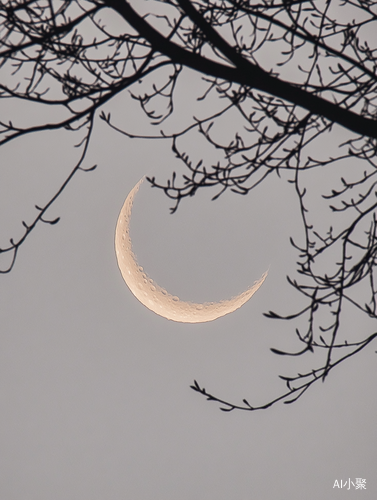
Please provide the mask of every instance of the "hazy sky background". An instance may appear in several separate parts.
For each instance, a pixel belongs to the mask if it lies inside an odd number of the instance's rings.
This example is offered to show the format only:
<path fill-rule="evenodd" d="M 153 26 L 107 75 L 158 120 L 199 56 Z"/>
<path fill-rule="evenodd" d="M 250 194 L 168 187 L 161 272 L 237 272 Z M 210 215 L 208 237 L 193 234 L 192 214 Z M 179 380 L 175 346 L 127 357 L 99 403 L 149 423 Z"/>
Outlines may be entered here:
<path fill-rule="evenodd" d="M 247 288 L 270 266 L 268 279 L 250 301 L 235 313 L 206 324 L 186 325 L 165 320 L 145 308 L 135 299 L 121 278 L 114 251 L 114 232 L 118 214 L 129 191 L 143 175 L 156 175 L 163 182 L 178 165 L 167 142 L 131 140 L 115 132 L 97 119 L 86 165 L 99 164 L 95 172 L 78 174 L 48 213 L 50 218 L 62 217 L 56 226 L 40 225 L 21 248 L 14 270 L 1 278 L 1 329 L 0 498 L 8 500 L 207 500 L 298 499 L 376 498 L 376 344 L 333 369 L 325 384 L 317 383 L 294 405 L 278 404 L 265 411 L 225 413 L 189 388 L 194 379 L 215 395 L 236 403 L 245 398 L 254 405 L 268 402 L 285 390 L 278 374 L 289 375 L 316 367 L 321 360 L 310 354 L 298 359 L 279 357 L 270 352 L 270 347 L 289 349 L 298 347 L 294 332 L 295 324 L 268 320 L 261 314 L 268 311 L 291 312 L 303 299 L 285 282 L 285 276 L 294 271 L 297 257 L 289 243 L 289 237 L 302 235 L 294 189 L 285 179 L 272 178 L 245 198 L 229 192 L 213 203 L 210 190 L 184 201 L 176 214 L 169 215 L 170 200 L 144 182 L 135 200 L 131 231 L 138 262 L 157 283 L 184 300 L 207 301 L 228 298 Z M 22 234 L 21 219 L 30 223 L 34 204 L 43 205 L 57 189 L 79 155 L 71 146 L 77 139 L 64 132 L 52 132 L 26 137 L 1 149 L 0 198 L 0 246 Z M 125 93 L 105 108 L 121 125 L 147 130 L 134 102 Z M 332 489 L 335 481 L 365 477 L 367 491 Z M 192 72 L 187 72 L 179 90 L 184 97 L 197 82 Z M 351 316 L 346 323 L 350 333 L 370 326 Z M 35 118 L 31 106 L 15 110 L 20 121 Z M 311 185 L 325 186 L 327 173 L 318 172 Z M 186 100 L 182 104 L 182 122 L 194 111 Z M 204 156 L 207 152 L 192 138 L 191 148 Z"/>

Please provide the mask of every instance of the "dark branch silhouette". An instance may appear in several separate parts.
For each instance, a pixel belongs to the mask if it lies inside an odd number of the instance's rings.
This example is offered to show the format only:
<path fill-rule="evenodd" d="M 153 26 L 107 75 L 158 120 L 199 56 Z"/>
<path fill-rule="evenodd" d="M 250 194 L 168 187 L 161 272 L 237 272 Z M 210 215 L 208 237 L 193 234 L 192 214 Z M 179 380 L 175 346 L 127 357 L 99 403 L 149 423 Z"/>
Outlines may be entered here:
<path fill-rule="evenodd" d="M 172 212 L 176 211 L 183 199 L 206 187 L 217 187 L 216 199 L 227 189 L 245 196 L 272 175 L 284 176 L 295 188 L 302 224 L 302 242 L 291 239 L 292 249 L 298 254 L 297 277 L 288 277 L 289 284 L 307 301 L 305 307 L 283 314 L 270 311 L 266 317 L 300 323 L 295 332 L 301 347 L 296 353 L 273 348 L 275 355 L 300 356 L 315 352 L 326 353 L 321 365 L 296 376 L 281 376 L 287 387 L 286 392 L 265 404 L 251 406 L 246 399 L 240 404 L 233 404 L 209 393 L 196 382 L 191 388 L 213 401 L 217 401 L 225 411 L 266 409 L 278 401 L 289 403 L 297 400 L 318 380 L 324 381 L 332 369 L 370 344 L 377 335 L 374 331 L 352 332 L 352 339 L 345 339 L 343 312 L 348 309 L 376 321 L 377 195 L 377 42 L 377 10 L 374 0 L 333 1 L 263 0 L 252 2 L 244 0 L 158 0 L 154 2 L 115 0 L 8 0 L 0 5 L 0 100 L 18 102 L 27 101 L 56 110 L 54 121 L 26 126 L 0 119 L 0 147 L 27 134 L 37 134 L 49 130 L 66 130 L 78 136 L 79 157 L 65 181 L 44 206 L 36 205 L 36 214 L 30 222 L 23 221 L 24 235 L 0 250 L 1 255 L 11 255 L 10 264 L 0 271 L 7 274 L 13 268 L 18 252 L 38 223 L 56 224 L 60 218 L 49 220 L 47 212 L 79 170 L 90 171 L 96 167 L 85 167 L 85 160 L 96 119 L 102 119 L 113 129 L 131 138 L 147 138 L 114 123 L 105 105 L 121 92 L 129 92 L 152 123 L 162 128 L 151 138 L 171 141 L 172 151 L 186 171 L 180 178 L 174 173 L 166 183 L 150 178 L 149 182 L 173 200 Z M 195 117 L 185 128 L 168 134 L 163 128 L 175 110 L 175 91 L 186 67 L 200 74 L 207 86 L 205 93 L 196 95 L 206 112 L 206 103 L 215 96 L 219 107 L 202 118 Z M 344 174 L 332 185 L 323 185 L 321 194 L 330 212 L 324 227 L 310 201 L 311 186 L 308 174 L 316 170 L 326 171 L 354 159 L 352 178 Z M 194 160 L 195 151 L 186 153 L 187 139 L 199 135 L 222 159 L 208 165 L 203 159 Z M 121 30 L 102 20 L 108 13 L 122 23 Z M 141 93 L 135 85 L 146 80 L 154 82 L 149 91 Z M 320 141 L 327 137 L 337 148 L 327 154 Z M 225 138 L 223 133 L 231 121 L 238 128 Z M 139 13 L 147 5 L 147 15 Z M 339 141 L 339 130 L 345 138 Z"/>

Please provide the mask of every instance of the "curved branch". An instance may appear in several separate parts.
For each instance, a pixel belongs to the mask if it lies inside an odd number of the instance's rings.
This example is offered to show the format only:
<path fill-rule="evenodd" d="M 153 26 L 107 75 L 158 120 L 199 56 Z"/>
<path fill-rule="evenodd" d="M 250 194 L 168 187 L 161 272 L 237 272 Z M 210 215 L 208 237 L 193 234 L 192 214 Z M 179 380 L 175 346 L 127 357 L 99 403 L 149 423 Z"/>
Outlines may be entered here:
<path fill-rule="evenodd" d="M 377 139 L 377 120 L 366 118 L 315 95 L 309 93 L 299 87 L 282 80 L 268 73 L 254 64 L 247 61 L 230 46 L 193 7 L 187 0 L 179 0 L 180 4 L 184 6 L 192 20 L 203 30 L 205 29 L 206 36 L 228 57 L 236 67 L 227 66 L 213 61 L 202 56 L 186 50 L 163 36 L 137 13 L 126 0 L 121 3 L 114 0 L 105 0 L 106 4 L 115 10 L 157 50 L 168 57 L 175 63 L 189 67 L 202 73 L 266 92 L 276 97 L 286 100 L 303 108 L 314 114 L 319 115 L 358 134 Z"/>

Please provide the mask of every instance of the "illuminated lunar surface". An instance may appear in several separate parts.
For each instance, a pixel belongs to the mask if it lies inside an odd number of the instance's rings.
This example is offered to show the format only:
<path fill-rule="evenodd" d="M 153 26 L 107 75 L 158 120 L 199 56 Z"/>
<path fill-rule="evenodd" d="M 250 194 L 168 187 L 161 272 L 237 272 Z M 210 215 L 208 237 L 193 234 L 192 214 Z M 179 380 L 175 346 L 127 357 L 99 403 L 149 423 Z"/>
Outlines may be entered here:
<path fill-rule="evenodd" d="M 129 193 L 121 210 L 116 227 L 115 240 L 115 248 L 119 267 L 124 280 L 135 297 L 146 307 L 157 314 L 167 319 L 179 322 L 190 323 L 198 323 L 211 321 L 233 312 L 246 303 L 262 285 L 267 275 L 267 271 L 248 289 L 235 297 L 217 302 L 194 303 L 180 300 L 177 296 L 173 296 L 152 280 L 138 263 L 132 249 L 130 234 L 130 222 L 134 198 L 143 180 L 142 178 Z"/>

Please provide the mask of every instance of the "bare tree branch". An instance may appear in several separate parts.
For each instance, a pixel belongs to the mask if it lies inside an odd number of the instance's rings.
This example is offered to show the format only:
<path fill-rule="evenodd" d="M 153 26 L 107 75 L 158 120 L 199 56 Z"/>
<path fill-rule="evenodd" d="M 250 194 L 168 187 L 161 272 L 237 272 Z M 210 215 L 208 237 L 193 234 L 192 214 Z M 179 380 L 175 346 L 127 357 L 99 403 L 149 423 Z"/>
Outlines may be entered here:
<path fill-rule="evenodd" d="M 183 174 L 162 182 L 153 177 L 148 180 L 173 200 L 173 213 L 184 199 L 207 187 L 218 188 L 214 199 L 228 190 L 245 196 L 272 175 L 283 177 L 294 186 L 302 227 L 302 241 L 291 239 L 292 249 L 297 255 L 297 275 L 287 277 L 289 285 L 305 300 L 305 306 L 283 313 L 267 312 L 267 318 L 295 323 L 294 334 L 300 345 L 296 351 L 272 348 L 275 355 L 296 357 L 324 353 L 318 366 L 295 376 L 281 376 L 288 390 L 260 405 L 231 403 L 208 392 L 195 381 L 192 388 L 210 400 L 220 403 L 224 411 L 266 409 L 278 402 L 290 403 L 296 401 L 318 380 L 324 381 L 333 368 L 367 347 L 377 336 L 374 325 L 377 318 L 376 281 L 377 245 L 377 47 L 376 39 L 377 13 L 374 0 L 262 0 L 258 2 L 243 0 L 157 0 L 149 2 L 147 15 L 139 13 L 145 1 L 85 0 L 9 0 L 0 4 L 0 102 L 31 103 L 54 110 L 56 119 L 38 120 L 27 126 L 16 120 L 0 119 L 0 147 L 18 140 L 26 134 L 39 134 L 49 130 L 66 130 L 79 136 L 80 157 L 63 183 L 45 205 L 36 204 L 37 214 L 30 222 L 21 221 L 25 232 L 16 242 L 14 238 L 0 252 L 11 256 L 11 263 L 0 272 L 7 273 L 13 268 L 18 252 L 39 222 L 54 224 L 60 219 L 49 220 L 47 212 L 79 170 L 93 170 L 84 166 L 97 116 L 114 130 L 131 138 L 139 137 L 170 141 L 172 152 L 185 169 Z M 175 115 L 176 90 L 188 67 L 202 76 L 206 91 L 189 90 L 202 106 L 203 114 L 173 132 L 167 130 L 168 118 Z M 118 124 L 106 109 L 106 104 L 124 91 L 136 101 L 151 123 L 160 127 L 159 133 L 141 135 Z M 331 185 L 321 184 L 321 196 L 315 203 L 325 203 L 327 216 L 323 218 L 313 200 L 310 172 L 326 172 L 336 166 L 346 166 L 353 161 L 352 177 L 347 169 Z M 372 321 L 365 331 L 348 332 L 344 325 L 345 310 Z M 193 137 L 203 139 L 216 158 L 209 164 L 190 147 Z M 110 13 L 122 24 L 119 29 L 101 19 Z M 323 148 L 323 138 L 330 138 L 334 148 Z M 207 111 L 206 104 L 211 98 L 218 108 Z M 139 82 L 152 82 L 146 91 L 140 90 Z"/>

